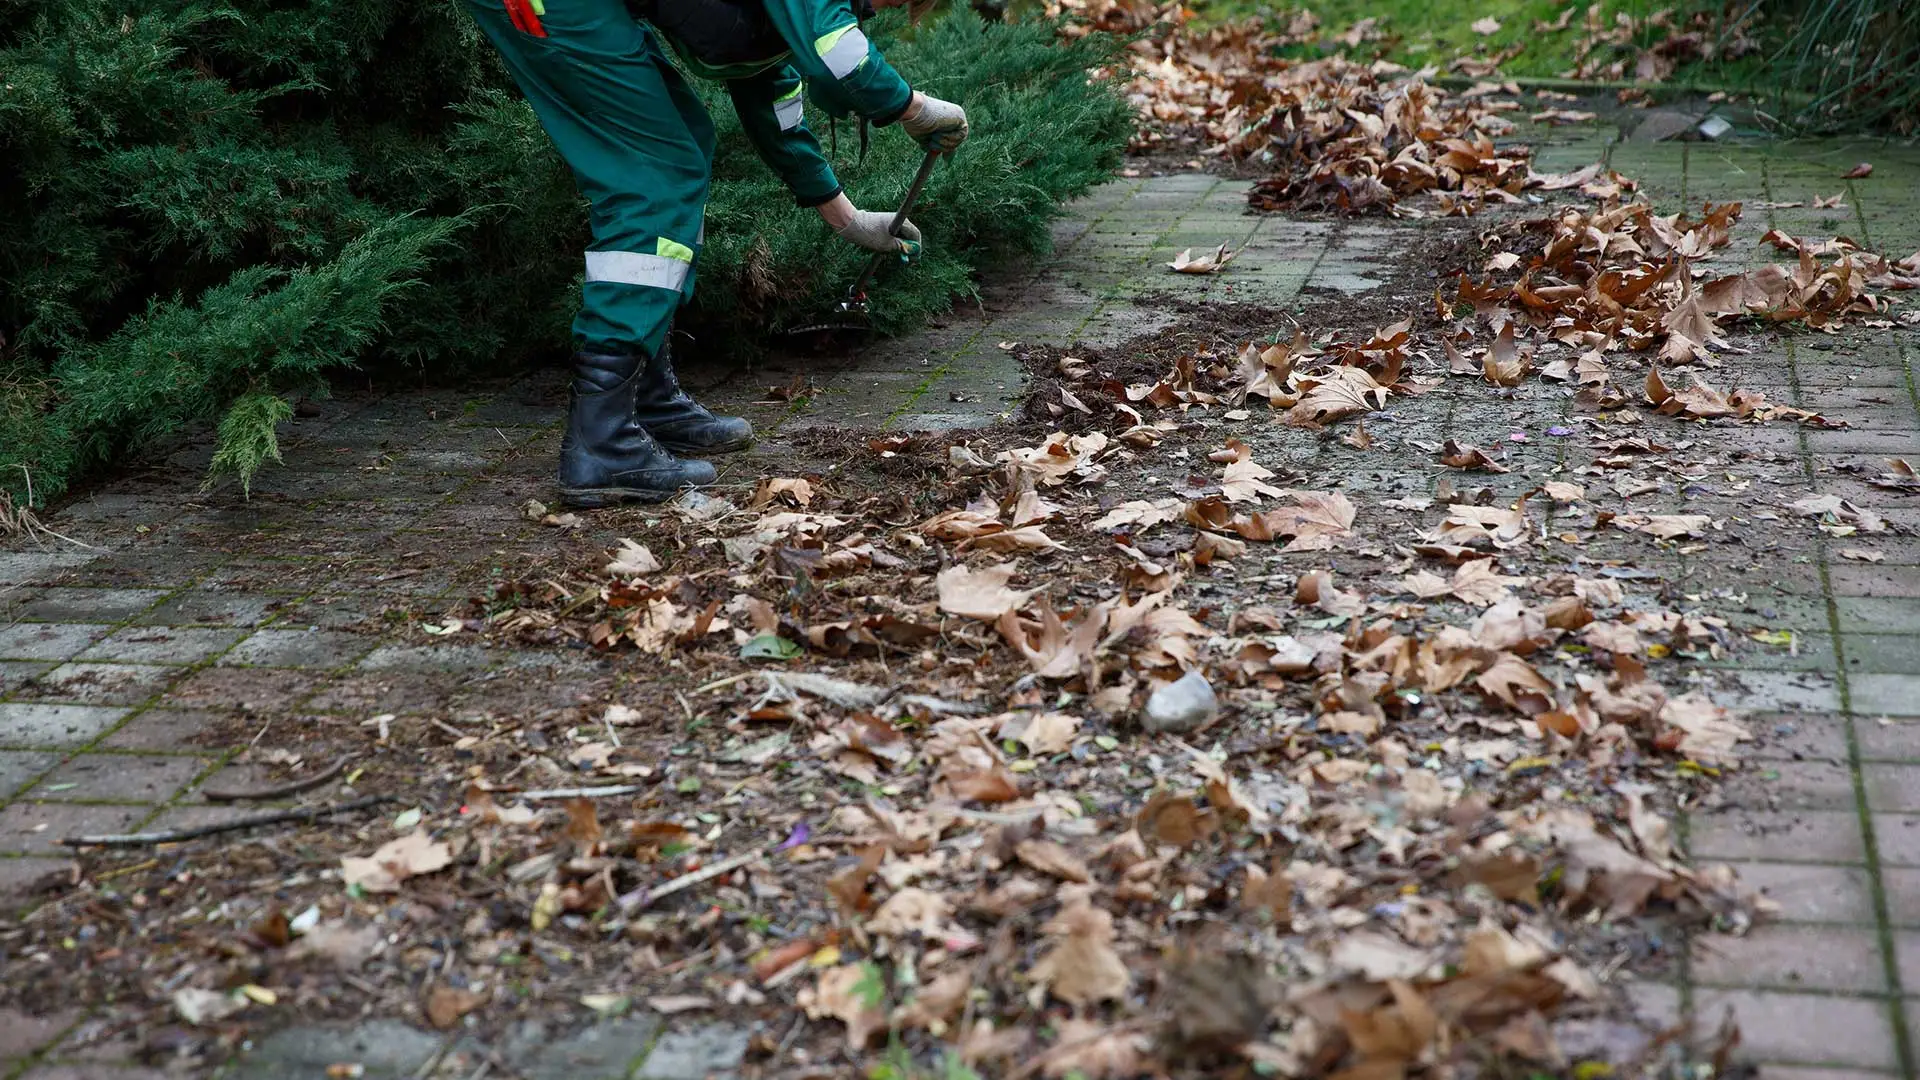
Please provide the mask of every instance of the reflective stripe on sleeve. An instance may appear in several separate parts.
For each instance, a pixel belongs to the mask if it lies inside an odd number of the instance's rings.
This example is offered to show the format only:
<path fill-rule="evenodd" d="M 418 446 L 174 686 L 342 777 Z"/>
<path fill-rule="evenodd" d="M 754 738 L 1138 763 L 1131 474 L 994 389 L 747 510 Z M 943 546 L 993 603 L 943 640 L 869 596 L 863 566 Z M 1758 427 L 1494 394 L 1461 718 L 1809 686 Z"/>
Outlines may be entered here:
<path fill-rule="evenodd" d="M 690 270 L 690 260 L 666 255 L 627 251 L 590 251 L 585 253 L 587 282 L 604 282 L 681 291 Z"/>
<path fill-rule="evenodd" d="M 868 40 L 857 25 L 848 25 L 825 35 L 816 40 L 815 45 L 817 54 L 832 76 L 837 79 L 845 78 L 857 70 L 866 62 L 868 54 Z"/>

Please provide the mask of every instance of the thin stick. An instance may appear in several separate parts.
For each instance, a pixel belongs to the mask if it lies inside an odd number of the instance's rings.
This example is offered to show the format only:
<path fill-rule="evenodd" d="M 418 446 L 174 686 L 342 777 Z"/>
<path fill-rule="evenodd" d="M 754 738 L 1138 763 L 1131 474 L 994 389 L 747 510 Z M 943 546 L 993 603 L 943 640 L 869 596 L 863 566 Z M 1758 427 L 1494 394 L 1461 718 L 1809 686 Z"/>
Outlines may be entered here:
<path fill-rule="evenodd" d="M 536 801 L 560 799 L 610 797 L 636 793 L 644 790 L 646 785 L 618 785 L 616 786 L 549 789 L 519 792 L 518 798 L 525 801 Z"/>
<path fill-rule="evenodd" d="M 350 754 L 339 758 L 330 766 L 317 773 L 278 785 L 255 789 L 203 789 L 201 793 L 206 800 L 217 802 L 226 802 L 248 800 L 268 800 L 282 798 L 321 786 L 341 774 L 355 758 Z"/>
<path fill-rule="evenodd" d="M 635 908 L 646 907 L 661 898 L 697 885 L 764 858 L 765 851 L 754 850 L 735 856 L 674 879 L 656 888 L 641 890 Z"/>
<path fill-rule="evenodd" d="M 750 671 L 723 678 L 705 684 L 695 689 L 694 693 L 698 694 L 713 691 L 749 678 L 758 673 Z"/>
<path fill-rule="evenodd" d="M 60 839 L 59 844 L 70 847 L 135 847 L 178 842 L 257 826 L 309 820 L 362 809 L 395 801 L 392 795 L 376 795 L 342 803 L 260 813 L 204 826 L 147 833 L 97 835 Z"/>

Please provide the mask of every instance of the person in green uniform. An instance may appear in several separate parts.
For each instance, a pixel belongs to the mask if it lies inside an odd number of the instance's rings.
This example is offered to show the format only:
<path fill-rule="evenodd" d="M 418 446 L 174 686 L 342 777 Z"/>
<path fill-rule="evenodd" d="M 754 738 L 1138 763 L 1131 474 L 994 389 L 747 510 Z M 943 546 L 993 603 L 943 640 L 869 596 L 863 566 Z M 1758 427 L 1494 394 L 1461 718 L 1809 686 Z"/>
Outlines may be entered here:
<path fill-rule="evenodd" d="M 838 236 L 870 251 L 916 253 L 921 234 L 909 223 L 892 236 L 890 213 L 857 209 L 848 200 L 803 117 L 803 86 L 828 107 L 884 126 L 896 123 L 930 151 L 951 152 L 968 136 L 967 118 L 961 106 L 913 91 L 864 35 L 848 0 L 636 0 L 645 6 L 630 9 L 628 0 L 462 0 L 485 36 L 494 44 L 591 205 L 592 243 L 586 253 L 582 306 L 575 320 L 571 399 L 559 470 L 562 501 L 582 507 L 663 500 L 681 489 L 712 483 L 716 470 L 700 457 L 743 449 L 752 443 L 752 427 L 744 418 L 715 415 L 683 392 L 673 370 L 667 334 L 675 313 L 693 289 L 716 137 L 710 117 L 658 42 L 663 35 L 694 74 L 724 80 L 748 139 L 803 206 L 813 207 Z"/>

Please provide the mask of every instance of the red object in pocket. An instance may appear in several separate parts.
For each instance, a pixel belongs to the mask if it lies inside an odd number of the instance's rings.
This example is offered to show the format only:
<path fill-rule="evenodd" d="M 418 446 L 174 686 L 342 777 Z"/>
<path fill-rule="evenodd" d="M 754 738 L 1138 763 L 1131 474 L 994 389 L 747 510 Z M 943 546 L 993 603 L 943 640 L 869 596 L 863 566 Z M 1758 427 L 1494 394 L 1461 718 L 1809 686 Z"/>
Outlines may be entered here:
<path fill-rule="evenodd" d="M 502 0 L 507 12 L 516 29 L 535 37 L 548 37 L 543 26 L 528 0 Z"/>

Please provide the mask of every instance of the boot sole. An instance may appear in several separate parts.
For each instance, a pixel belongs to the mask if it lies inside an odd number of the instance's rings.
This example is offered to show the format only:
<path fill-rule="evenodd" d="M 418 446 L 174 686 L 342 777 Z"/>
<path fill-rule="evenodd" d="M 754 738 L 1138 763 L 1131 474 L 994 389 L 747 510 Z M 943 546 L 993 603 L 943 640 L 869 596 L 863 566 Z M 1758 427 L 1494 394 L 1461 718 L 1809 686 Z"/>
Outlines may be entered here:
<path fill-rule="evenodd" d="M 677 456 L 695 458 L 739 452 L 751 448 L 756 440 L 752 437 L 727 443 L 714 445 L 695 445 L 664 440 L 656 438 L 656 442 L 664 449 Z"/>
<path fill-rule="evenodd" d="M 655 504 L 667 501 L 678 494 L 678 490 L 668 491 L 653 489 L 609 488 L 575 489 L 561 488 L 560 493 L 561 502 L 568 507 L 583 509 L 595 509 L 626 504 Z"/>

